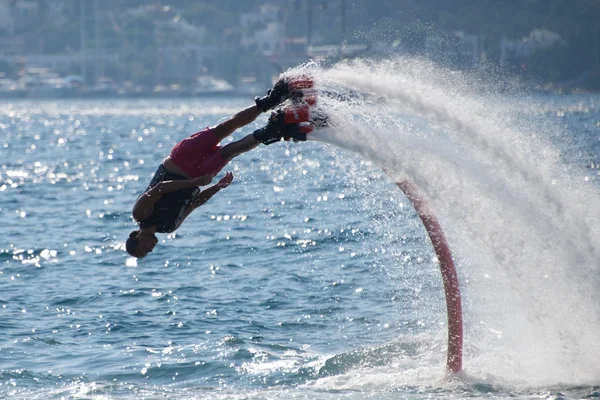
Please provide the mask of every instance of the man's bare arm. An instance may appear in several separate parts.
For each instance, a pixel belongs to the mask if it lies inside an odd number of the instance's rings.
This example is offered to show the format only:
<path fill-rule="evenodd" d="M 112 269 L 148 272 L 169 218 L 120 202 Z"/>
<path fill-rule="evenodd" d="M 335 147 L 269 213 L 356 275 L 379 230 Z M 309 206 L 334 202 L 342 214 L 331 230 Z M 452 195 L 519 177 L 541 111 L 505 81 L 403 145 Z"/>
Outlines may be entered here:
<path fill-rule="evenodd" d="M 195 208 L 196 208 L 204 204 L 218 192 L 221 188 L 217 185 L 213 185 L 199 193 L 190 204 Z"/>
<path fill-rule="evenodd" d="M 233 179 L 233 175 L 231 172 L 227 172 L 226 174 L 217 184 L 212 186 L 196 195 L 196 196 L 192 201 L 187 207 L 181 219 L 179 225 L 174 229 L 177 229 L 181 224 L 186 219 L 188 215 L 192 213 L 195 209 L 204 204 L 217 193 L 220 189 L 225 188 L 230 184 Z"/>
<path fill-rule="evenodd" d="M 136 221 L 141 221 L 148 217 L 152 212 L 154 205 L 160 198 L 164 194 L 171 193 L 178 190 L 194 187 L 207 185 L 212 180 L 212 176 L 203 176 L 197 178 L 185 180 L 181 180 L 163 181 L 156 185 L 151 189 L 140 196 L 134 205 L 132 212 L 133 216 Z"/>
<path fill-rule="evenodd" d="M 174 229 L 178 229 L 185 219 L 197 208 L 206 202 L 220 190 L 220 188 L 218 185 L 214 185 L 204 190 L 198 194 L 196 196 L 188 205 L 181 218 L 178 225 Z"/>

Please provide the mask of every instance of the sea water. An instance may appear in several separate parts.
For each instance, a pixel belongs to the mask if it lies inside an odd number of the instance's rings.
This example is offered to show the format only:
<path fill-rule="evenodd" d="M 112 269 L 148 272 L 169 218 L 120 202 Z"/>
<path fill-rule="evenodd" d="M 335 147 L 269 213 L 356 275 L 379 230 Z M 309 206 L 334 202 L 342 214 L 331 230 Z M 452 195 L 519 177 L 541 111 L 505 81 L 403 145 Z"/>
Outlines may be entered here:
<path fill-rule="evenodd" d="M 596 95 L 544 96 L 498 93 L 496 86 L 417 60 L 397 60 L 384 63 L 356 62 L 326 68 L 309 64 L 288 74 L 310 73 L 329 94 L 319 99 L 320 112 L 330 114 L 332 127 L 312 134 L 313 142 L 265 145 L 236 159 L 223 170 L 234 172 L 234 183 L 192 214 L 175 234 L 163 235 L 153 254 L 136 261 L 123 250 L 124 240 L 132 229 L 131 208 L 164 156 L 177 141 L 250 105 L 251 99 L 23 101 L 0 103 L 0 325 L 0 393 L 5 397 L 33 399 L 90 398 L 262 399 L 576 398 L 600 396 L 597 278 L 600 261 L 598 172 L 600 125 L 600 98 Z M 392 182 L 410 178 L 422 191 L 446 232 L 457 265 L 465 315 L 465 371 L 455 376 L 446 373 L 446 313 L 439 268 L 428 237 L 411 205 Z M 237 139 L 266 123 L 264 116 L 224 141 Z"/>

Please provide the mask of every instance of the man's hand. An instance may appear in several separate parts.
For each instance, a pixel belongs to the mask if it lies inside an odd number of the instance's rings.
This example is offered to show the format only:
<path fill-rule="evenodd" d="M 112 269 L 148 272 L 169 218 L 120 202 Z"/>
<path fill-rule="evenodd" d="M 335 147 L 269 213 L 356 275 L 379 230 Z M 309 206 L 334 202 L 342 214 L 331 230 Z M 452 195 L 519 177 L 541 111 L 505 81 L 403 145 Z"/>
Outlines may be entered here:
<path fill-rule="evenodd" d="M 233 175 L 231 172 L 227 172 L 225 176 L 217 183 L 217 185 L 220 189 L 225 188 L 231 183 L 233 179 Z"/>
<path fill-rule="evenodd" d="M 206 176 L 202 176 L 191 179 L 190 182 L 193 186 L 205 186 L 212 182 L 213 175 L 204 175 Z"/>

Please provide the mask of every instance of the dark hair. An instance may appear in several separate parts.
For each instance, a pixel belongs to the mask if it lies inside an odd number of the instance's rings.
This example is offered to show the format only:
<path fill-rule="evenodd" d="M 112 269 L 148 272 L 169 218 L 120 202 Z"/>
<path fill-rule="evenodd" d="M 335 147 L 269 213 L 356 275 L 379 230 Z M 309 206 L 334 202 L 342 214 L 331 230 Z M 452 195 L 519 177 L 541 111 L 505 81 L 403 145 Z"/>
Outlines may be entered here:
<path fill-rule="evenodd" d="M 126 251 L 132 256 L 136 257 L 134 253 L 137 248 L 139 241 L 137 238 L 138 230 L 135 230 L 130 233 L 129 237 L 126 242 Z"/>

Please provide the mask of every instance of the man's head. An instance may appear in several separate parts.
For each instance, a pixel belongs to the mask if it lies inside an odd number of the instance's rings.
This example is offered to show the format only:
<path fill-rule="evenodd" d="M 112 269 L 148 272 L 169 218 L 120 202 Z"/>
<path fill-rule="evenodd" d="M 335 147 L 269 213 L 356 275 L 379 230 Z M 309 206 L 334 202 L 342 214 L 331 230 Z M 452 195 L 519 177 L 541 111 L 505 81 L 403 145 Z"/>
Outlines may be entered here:
<path fill-rule="evenodd" d="M 157 244 L 158 240 L 154 233 L 145 233 L 141 230 L 137 230 L 130 233 L 129 237 L 126 242 L 126 249 L 129 254 L 137 258 L 142 258 L 152 251 L 156 244 Z"/>

